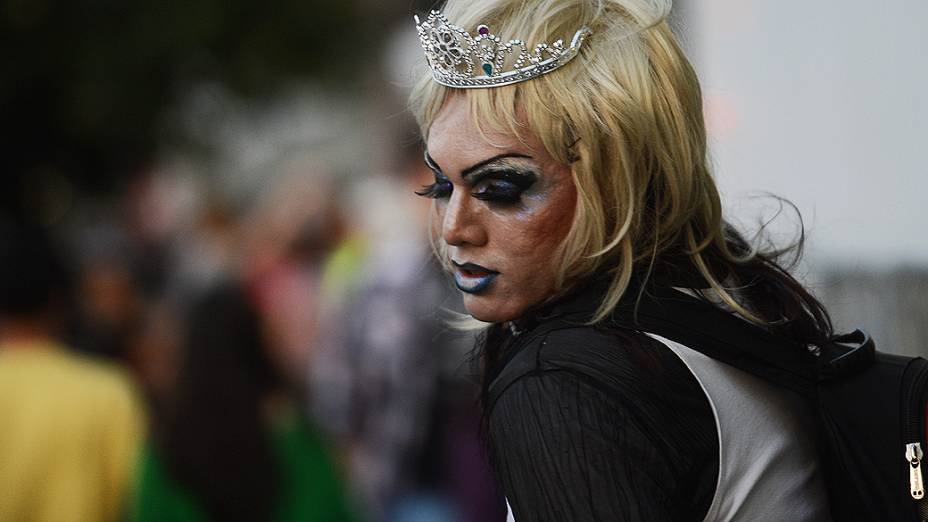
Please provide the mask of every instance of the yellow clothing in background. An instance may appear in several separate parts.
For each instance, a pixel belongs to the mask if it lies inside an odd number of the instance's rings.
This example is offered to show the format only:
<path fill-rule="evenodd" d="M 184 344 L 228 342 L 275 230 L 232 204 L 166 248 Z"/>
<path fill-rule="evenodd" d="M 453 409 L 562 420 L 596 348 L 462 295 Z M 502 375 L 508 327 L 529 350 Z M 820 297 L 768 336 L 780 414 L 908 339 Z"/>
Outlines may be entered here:
<path fill-rule="evenodd" d="M 65 347 L 49 344 L 10 347 L 0 346 L 0 521 L 32 522 L 110 521 L 119 519 L 123 514 L 143 433 L 142 412 L 128 377 L 116 367 L 68 352 Z"/>

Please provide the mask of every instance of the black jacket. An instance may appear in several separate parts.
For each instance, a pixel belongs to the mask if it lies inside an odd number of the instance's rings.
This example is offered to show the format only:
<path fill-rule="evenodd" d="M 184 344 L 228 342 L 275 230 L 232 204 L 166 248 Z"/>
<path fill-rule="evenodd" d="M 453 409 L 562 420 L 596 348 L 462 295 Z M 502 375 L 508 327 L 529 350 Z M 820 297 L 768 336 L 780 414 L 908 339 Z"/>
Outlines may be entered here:
<path fill-rule="evenodd" d="M 718 434 L 708 398 L 686 365 L 667 347 L 640 332 L 623 328 L 583 325 L 593 316 L 605 292 L 605 285 L 594 283 L 540 313 L 520 335 L 506 335 L 502 342 L 500 362 L 494 367 L 485 399 L 488 436 L 493 463 L 517 521 L 673 521 L 702 520 L 712 501 L 718 472 Z"/>

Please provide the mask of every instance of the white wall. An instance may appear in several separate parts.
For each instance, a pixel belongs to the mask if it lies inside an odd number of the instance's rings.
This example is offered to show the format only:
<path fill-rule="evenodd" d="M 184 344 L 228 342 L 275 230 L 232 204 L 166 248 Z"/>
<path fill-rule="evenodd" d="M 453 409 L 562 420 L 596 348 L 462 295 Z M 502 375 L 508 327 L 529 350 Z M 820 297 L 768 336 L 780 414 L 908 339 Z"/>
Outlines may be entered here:
<path fill-rule="evenodd" d="M 750 219 L 755 207 L 745 204 L 747 194 L 770 190 L 795 202 L 803 213 L 810 234 L 809 253 L 812 259 L 844 265 L 885 267 L 902 263 L 928 267 L 928 101 L 928 0 L 690 0 L 680 5 L 684 22 L 682 32 L 704 87 L 712 153 L 720 186 L 735 213 Z"/>

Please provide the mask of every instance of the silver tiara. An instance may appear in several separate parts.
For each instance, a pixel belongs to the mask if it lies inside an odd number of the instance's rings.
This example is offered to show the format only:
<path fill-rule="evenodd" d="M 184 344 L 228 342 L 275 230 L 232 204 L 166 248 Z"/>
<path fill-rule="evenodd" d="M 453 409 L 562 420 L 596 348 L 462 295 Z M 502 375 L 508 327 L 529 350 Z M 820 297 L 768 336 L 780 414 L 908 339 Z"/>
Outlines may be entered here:
<path fill-rule="evenodd" d="M 516 39 L 505 42 L 499 37 L 491 33 L 487 25 L 478 25 L 477 36 L 472 36 L 462 28 L 450 23 L 445 16 L 437 11 L 432 11 L 425 22 L 420 22 L 419 16 L 414 16 L 419 37 L 435 81 L 445 86 L 457 88 L 485 88 L 513 84 L 543 75 L 561 67 L 577 56 L 583 40 L 593 32 L 585 26 L 576 32 L 569 47 L 565 47 L 563 40 L 558 40 L 552 44 L 538 43 L 531 52 L 524 41 Z M 508 70 L 503 69 L 508 56 L 517 52 L 519 56 Z"/>

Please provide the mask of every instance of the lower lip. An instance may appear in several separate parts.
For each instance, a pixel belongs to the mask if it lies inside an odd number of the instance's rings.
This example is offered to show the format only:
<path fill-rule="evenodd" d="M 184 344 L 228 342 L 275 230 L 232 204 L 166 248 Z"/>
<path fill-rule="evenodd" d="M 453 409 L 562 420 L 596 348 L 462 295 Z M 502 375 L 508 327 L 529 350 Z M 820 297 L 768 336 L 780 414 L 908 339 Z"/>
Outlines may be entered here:
<path fill-rule="evenodd" d="M 499 273 L 488 273 L 481 275 L 466 275 L 459 269 L 454 271 L 454 277 L 457 288 L 463 292 L 471 294 L 478 294 L 486 291 L 492 285 Z"/>

